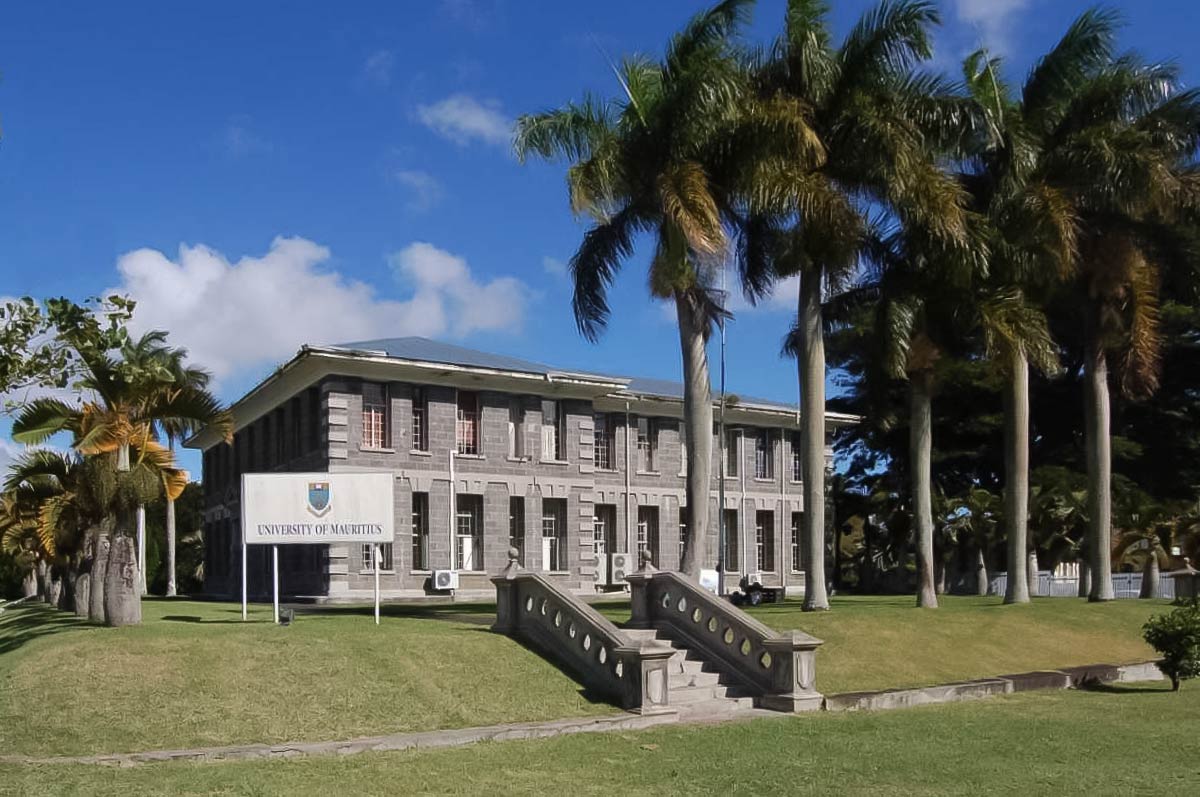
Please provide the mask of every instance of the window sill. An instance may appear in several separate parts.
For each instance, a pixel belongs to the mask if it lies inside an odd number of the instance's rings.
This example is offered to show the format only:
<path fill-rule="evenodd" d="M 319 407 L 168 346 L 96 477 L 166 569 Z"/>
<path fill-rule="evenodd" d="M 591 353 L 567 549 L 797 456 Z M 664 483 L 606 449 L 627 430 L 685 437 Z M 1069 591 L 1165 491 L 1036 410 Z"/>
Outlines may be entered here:
<path fill-rule="evenodd" d="M 570 464 L 570 463 L 564 460 L 544 459 L 539 461 L 539 464 L 553 465 L 560 466 L 566 466 Z"/>
<path fill-rule="evenodd" d="M 597 466 L 593 468 L 595 473 L 612 474 L 617 474 L 621 472 L 617 469 L 611 468 L 602 468 Z"/>
<path fill-rule="evenodd" d="M 774 483 L 777 481 L 773 478 L 761 477 L 755 477 L 753 481 L 757 483 Z"/>
<path fill-rule="evenodd" d="M 432 575 L 432 570 L 413 570 L 408 573 L 413 576 L 428 576 Z"/>
<path fill-rule="evenodd" d="M 392 454 L 396 453 L 396 449 L 392 448 L 367 446 L 361 445 L 359 447 L 359 451 L 363 452 L 382 453 L 387 453 Z"/>
<path fill-rule="evenodd" d="M 431 457 L 432 453 L 427 450 L 423 450 L 411 449 L 409 452 L 410 455 L 413 455 L 425 457 Z"/>
<path fill-rule="evenodd" d="M 524 456 L 507 456 L 506 461 L 510 463 L 517 463 L 522 464 L 530 462 L 530 457 Z"/>
<path fill-rule="evenodd" d="M 634 475 L 649 476 L 653 476 L 657 477 L 662 475 L 660 471 L 654 471 L 636 470 Z"/>
<path fill-rule="evenodd" d="M 545 575 L 554 576 L 570 576 L 572 571 L 566 570 L 542 570 L 537 572 L 539 572 Z"/>
<path fill-rule="evenodd" d="M 485 456 L 481 454 L 476 454 L 456 453 L 456 459 L 470 460 L 477 461 L 485 461 Z"/>
<path fill-rule="evenodd" d="M 393 569 L 381 569 L 379 572 L 380 575 L 395 575 L 397 571 Z M 374 575 L 375 571 L 371 570 L 366 570 L 360 569 L 358 572 L 359 575 Z"/>

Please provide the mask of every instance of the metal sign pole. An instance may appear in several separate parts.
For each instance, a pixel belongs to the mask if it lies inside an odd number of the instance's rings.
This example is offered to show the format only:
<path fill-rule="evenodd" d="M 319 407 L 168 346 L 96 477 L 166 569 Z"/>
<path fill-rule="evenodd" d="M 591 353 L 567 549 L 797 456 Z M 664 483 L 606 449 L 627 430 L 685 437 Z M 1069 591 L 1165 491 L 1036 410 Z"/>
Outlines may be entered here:
<path fill-rule="evenodd" d="M 374 614 L 375 624 L 379 626 L 380 620 L 380 577 L 381 555 L 380 546 L 375 543 L 373 552 L 374 566 L 374 598 L 375 602 L 374 609 Z"/>
<path fill-rule="evenodd" d="M 247 545 L 243 536 L 241 551 L 241 614 L 243 622 L 247 620 Z"/>
<path fill-rule="evenodd" d="M 274 620 L 275 624 L 279 624 L 279 577 L 278 546 L 272 544 L 273 572 L 273 598 Z"/>

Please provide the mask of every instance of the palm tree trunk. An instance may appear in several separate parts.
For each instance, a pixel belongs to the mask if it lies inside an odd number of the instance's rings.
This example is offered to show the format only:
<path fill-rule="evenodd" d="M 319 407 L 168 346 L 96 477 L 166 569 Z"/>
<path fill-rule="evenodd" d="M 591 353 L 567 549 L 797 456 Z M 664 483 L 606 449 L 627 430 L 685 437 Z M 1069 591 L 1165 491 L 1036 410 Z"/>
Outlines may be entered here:
<path fill-rule="evenodd" d="M 49 596 L 48 569 L 47 562 L 39 556 L 35 566 L 36 592 L 36 597 L 45 602 L 50 602 Z"/>
<path fill-rule="evenodd" d="M 829 610 L 825 573 L 825 360 L 821 302 L 822 287 L 820 274 L 811 271 L 802 275 L 799 293 L 798 323 L 801 339 L 801 348 L 798 364 L 801 401 L 801 436 L 803 511 L 801 518 L 801 533 L 805 571 L 805 591 L 803 611 Z"/>
<path fill-rule="evenodd" d="M 1091 589 L 1091 572 L 1089 564 L 1085 559 L 1078 562 L 1079 569 L 1077 597 L 1088 597 Z"/>
<path fill-rule="evenodd" d="M 986 558 L 986 552 L 983 544 L 977 543 L 975 546 L 976 561 L 975 570 L 976 594 L 979 596 L 985 596 L 989 594 L 990 584 Z"/>
<path fill-rule="evenodd" d="M 1007 537 L 1007 564 L 1008 574 L 1004 599 L 1004 604 L 1029 603 L 1030 595 L 1027 581 L 1026 552 L 1028 541 L 1029 399 L 1029 367 L 1027 358 L 1022 350 L 1018 349 L 1013 353 L 1005 397 L 1005 451 L 1006 479 L 1004 497 L 1005 528 Z"/>
<path fill-rule="evenodd" d="M 947 568 L 945 558 L 941 552 L 937 552 L 935 558 L 935 586 L 936 594 L 940 596 L 945 594 L 946 590 Z"/>
<path fill-rule="evenodd" d="M 88 614 L 90 622 L 102 624 L 105 622 L 105 595 L 106 579 L 112 541 L 112 520 L 107 518 L 96 528 L 96 540 L 94 546 L 89 591 Z"/>
<path fill-rule="evenodd" d="M 166 565 L 167 573 L 166 596 L 173 597 L 177 595 L 176 578 L 176 528 L 175 505 L 173 499 L 168 498 L 166 502 Z"/>
<path fill-rule="evenodd" d="M 1030 596 L 1037 596 L 1040 594 L 1039 587 L 1039 571 L 1037 554 L 1035 550 L 1030 550 L 1027 555 L 1027 591 Z"/>
<path fill-rule="evenodd" d="M 129 510 L 120 510 L 117 528 L 112 537 L 105 577 L 104 611 L 106 625 L 117 627 L 141 623 L 141 607 L 140 580 L 135 528 L 129 528 L 136 523 L 136 517 L 131 519 Z"/>
<path fill-rule="evenodd" d="M 63 585 L 61 574 L 55 572 L 55 568 L 47 567 L 46 576 L 46 603 L 57 608 L 62 595 Z"/>
<path fill-rule="evenodd" d="M 919 607 L 934 608 L 938 606 L 933 574 L 933 533 L 931 487 L 931 451 L 932 447 L 931 404 L 932 373 L 926 369 L 910 373 L 910 457 L 911 465 L 913 518 L 917 542 L 917 564 L 918 574 L 917 603 Z"/>
<path fill-rule="evenodd" d="M 675 294 L 683 366 L 684 388 L 684 418 L 687 446 L 686 504 L 689 509 L 688 524 L 680 570 L 697 580 L 707 561 L 708 519 L 713 429 L 712 397 L 706 345 L 707 320 L 701 317 L 701 309 L 693 297 L 683 291 Z"/>
<path fill-rule="evenodd" d="M 1087 350 L 1084 364 L 1086 449 L 1087 457 L 1089 533 L 1088 547 L 1091 576 L 1090 601 L 1108 601 L 1114 599 L 1111 571 L 1111 450 L 1109 393 L 1106 357 L 1097 324 L 1093 322 L 1087 330 Z"/>
<path fill-rule="evenodd" d="M 1153 599 L 1161 597 L 1160 580 L 1160 568 L 1157 554 L 1152 548 L 1149 558 L 1143 571 L 1143 575 L 1139 597 L 1146 599 Z"/>
<path fill-rule="evenodd" d="M 27 599 L 36 597 L 38 588 L 38 583 L 36 570 L 36 566 L 31 564 L 22 580 L 22 596 Z"/>

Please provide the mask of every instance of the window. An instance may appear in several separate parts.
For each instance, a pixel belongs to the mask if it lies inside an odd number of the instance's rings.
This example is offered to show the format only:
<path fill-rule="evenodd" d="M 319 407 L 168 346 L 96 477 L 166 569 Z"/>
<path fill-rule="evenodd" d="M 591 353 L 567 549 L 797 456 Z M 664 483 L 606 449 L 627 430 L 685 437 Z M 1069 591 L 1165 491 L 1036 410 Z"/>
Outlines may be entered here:
<path fill-rule="evenodd" d="M 302 437 L 303 435 L 303 427 L 302 423 L 303 415 L 303 403 L 299 397 L 295 397 L 289 402 L 290 424 L 290 445 L 292 457 L 299 457 L 304 453 Z"/>
<path fill-rule="evenodd" d="M 429 538 L 429 494 L 425 492 L 413 492 L 412 497 L 411 530 L 412 536 L 412 570 L 429 570 L 428 550 Z"/>
<path fill-rule="evenodd" d="M 257 447 L 257 429 L 258 425 L 257 422 L 249 425 L 247 432 L 247 472 L 257 472 L 259 469 L 259 461 Z"/>
<path fill-rule="evenodd" d="M 364 383 L 362 387 L 362 409 L 363 429 L 362 444 L 364 448 L 381 449 L 388 447 L 389 441 L 388 386 L 377 383 Z"/>
<path fill-rule="evenodd" d="M 564 446 L 566 435 L 566 412 L 565 407 L 561 402 L 553 400 L 542 400 L 542 461 L 564 461 Z"/>
<path fill-rule="evenodd" d="M 566 499 L 543 498 L 542 535 L 542 569 L 548 571 L 567 571 Z"/>
<path fill-rule="evenodd" d="M 657 425 L 653 418 L 638 417 L 637 422 L 637 468 L 638 472 L 651 473 L 655 472 L 657 449 Z"/>
<path fill-rule="evenodd" d="M 792 471 L 791 480 L 794 482 L 800 482 L 803 478 L 802 451 L 801 437 L 799 433 L 792 433 L 791 438 L 791 453 Z"/>
<path fill-rule="evenodd" d="M 393 544 L 389 543 L 384 543 L 379 546 L 380 558 L 380 571 L 393 571 Z M 361 570 L 367 572 L 373 572 L 373 555 L 375 544 L 363 544 L 361 547 Z"/>
<path fill-rule="evenodd" d="M 283 407 L 279 407 L 274 413 L 275 420 L 274 429 L 275 440 L 274 441 L 274 459 L 273 466 L 279 466 L 284 464 L 287 460 L 287 453 L 286 448 L 287 434 L 285 430 L 286 424 L 285 412 Z"/>
<path fill-rule="evenodd" d="M 737 430 L 726 430 L 726 446 L 725 453 L 726 467 L 725 472 L 726 476 L 734 478 L 738 477 L 739 473 L 739 434 Z"/>
<path fill-rule="evenodd" d="M 618 550 L 616 535 L 616 506 L 611 504 L 596 504 L 594 508 L 593 521 L 594 543 L 594 549 L 598 557 L 603 557 Z"/>
<path fill-rule="evenodd" d="M 755 479 L 773 479 L 773 455 L 769 430 L 763 429 L 758 431 L 755 441 Z"/>
<path fill-rule="evenodd" d="M 478 571 L 484 570 L 483 559 L 482 495 L 457 495 L 456 537 L 456 566 L 457 570 Z"/>
<path fill-rule="evenodd" d="M 609 470 L 613 469 L 614 453 L 614 437 L 609 416 L 605 414 L 595 414 L 594 419 L 594 465 L 596 469 Z"/>
<path fill-rule="evenodd" d="M 791 550 L 792 562 L 791 567 L 792 571 L 797 572 L 803 571 L 802 536 L 802 512 L 793 512 L 791 515 Z"/>
<path fill-rule="evenodd" d="M 511 496 L 509 503 L 509 547 L 517 549 L 518 555 L 517 561 L 520 565 L 525 566 L 525 501 L 523 497 L 517 496 Z"/>
<path fill-rule="evenodd" d="M 315 451 L 321 448 L 321 437 L 323 421 L 322 405 L 318 388 L 314 387 L 307 390 L 307 408 L 309 415 L 308 433 L 309 437 L 308 444 L 309 450 Z"/>
<path fill-rule="evenodd" d="M 508 457 L 515 459 L 523 458 L 525 449 L 524 438 L 524 408 L 519 400 L 513 399 L 509 405 L 508 432 Z"/>
<path fill-rule="evenodd" d="M 471 391 L 457 391 L 457 415 L 456 430 L 457 450 L 459 454 L 474 455 L 479 454 L 479 430 L 480 410 L 478 393 Z"/>
<path fill-rule="evenodd" d="M 637 518 L 637 550 L 647 549 L 650 553 L 652 562 L 659 563 L 659 540 L 658 507 L 650 506 L 639 506 Z"/>
<path fill-rule="evenodd" d="M 725 554 L 724 561 L 726 573 L 740 570 L 739 553 L 739 534 L 738 513 L 736 509 L 724 509 L 722 515 L 724 523 L 725 543 Z"/>
<path fill-rule="evenodd" d="M 429 442 L 428 437 L 428 401 L 425 389 L 421 387 L 414 387 L 412 394 L 411 441 L 411 448 L 415 451 L 428 451 Z"/>
<path fill-rule="evenodd" d="M 770 511 L 757 511 L 755 518 L 756 570 L 768 572 L 775 570 L 774 543 L 774 513 Z"/>
<path fill-rule="evenodd" d="M 679 533 L 678 546 L 678 560 L 682 568 L 686 540 L 688 534 L 689 516 L 689 511 L 687 506 L 680 506 L 679 511 L 679 522 L 678 529 Z"/>

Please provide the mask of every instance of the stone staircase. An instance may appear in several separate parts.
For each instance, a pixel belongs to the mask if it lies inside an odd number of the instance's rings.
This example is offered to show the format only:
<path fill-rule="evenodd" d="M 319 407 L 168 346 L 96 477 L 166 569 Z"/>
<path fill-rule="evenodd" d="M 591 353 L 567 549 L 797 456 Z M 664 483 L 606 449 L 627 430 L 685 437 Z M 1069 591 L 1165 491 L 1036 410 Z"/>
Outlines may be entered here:
<path fill-rule="evenodd" d="M 664 630 L 622 628 L 621 632 L 637 643 L 653 642 L 670 648 L 674 651 L 668 662 L 670 707 L 678 710 L 682 719 L 700 720 L 706 717 L 727 718 L 729 714 L 755 711 L 753 693 L 728 674 L 720 670 L 681 642 L 673 639 Z"/>

